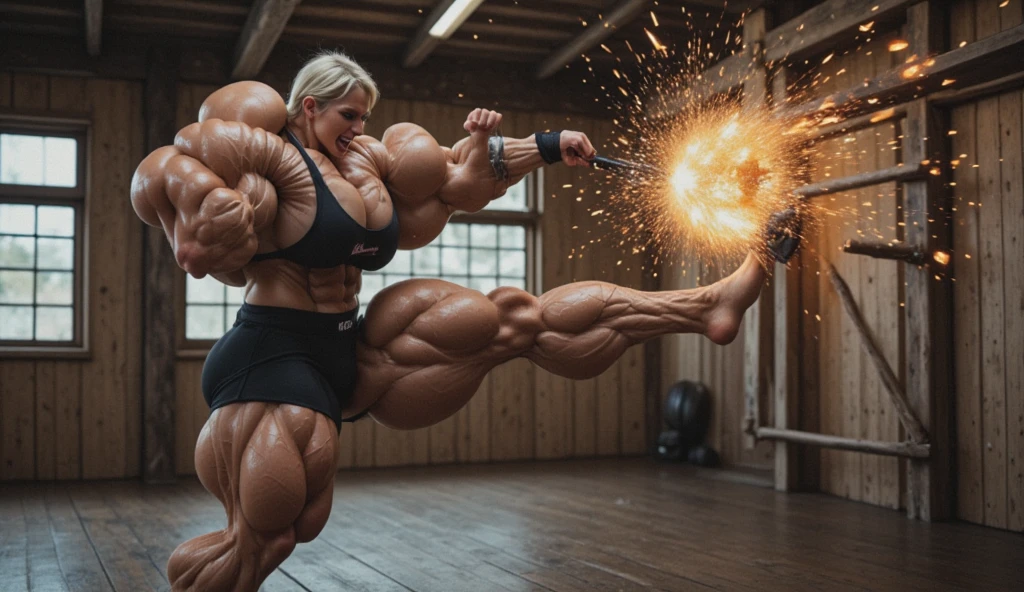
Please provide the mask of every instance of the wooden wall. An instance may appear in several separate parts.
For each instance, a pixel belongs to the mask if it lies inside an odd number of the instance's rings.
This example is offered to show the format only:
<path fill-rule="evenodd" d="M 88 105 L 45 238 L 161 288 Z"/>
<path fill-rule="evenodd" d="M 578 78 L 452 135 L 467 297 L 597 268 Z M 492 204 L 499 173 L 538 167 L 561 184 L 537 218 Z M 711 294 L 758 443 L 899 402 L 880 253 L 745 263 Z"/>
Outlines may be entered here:
<path fill-rule="evenodd" d="M 556 377 L 519 359 L 492 370 L 471 402 L 454 417 L 431 428 L 410 432 L 393 431 L 368 420 L 342 426 L 342 467 L 414 465 L 635 454 L 646 452 L 642 347 L 635 347 L 601 377 L 578 382 Z M 575 280 L 598 279 L 635 287 L 641 286 L 640 258 L 622 253 L 601 239 L 606 226 L 589 213 L 601 199 L 589 171 L 580 172 L 561 165 L 544 169 L 544 213 L 540 227 L 543 244 L 543 289 L 549 289 Z M 450 145 L 465 135 L 462 125 L 469 109 L 433 103 L 384 100 L 375 109 L 366 133 L 379 136 L 390 123 L 410 120 L 421 124 L 443 144 Z M 180 360 L 177 365 L 177 412 L 176 462 L 179 475 L 194 472 L 193 452 L 195 440 L 209 413 L 200 390 L 201 360 Z M 610 123 L 549 113 L 504 112 L 503 134 L 520 138 L 541 129 L 580 129 L 597 142 L 610 134 Z M 214 87 L 179 84 L 179 126 L 194 121 L 199 105 Z"/>
<path fill-rule="evenodd" d="M 953 175 L 955 284 L 954 353 L 956 372 L 956 460 L 958 467 L 957 514 L 967 521 L 1024 532 L 1024 181 L 1022 145 L 1024 110 L 1024 93 L 1019 89 L 953 108 L 951 115 L 952 151 L 959 162 Z M 1012 0 L 1005 8 L 983 0 L 962 0 L 953 5 L 950 32 L 954 46 L 964 40 L 971 42 L 1023 23 L 1021 0 Z"/>
<path fill-rule="evenodd" d="M 140 472 L 141 444 L 141 356 L 141 227 L 127 198 L 132 174 L 142 155 L 142 89 L 139 83 L 0 72 L 0 109 L 40 114 L 48 112 L 92 119 L 88 143 L 90 168 L 87 177 L 88 189 L 85 213 L 89 226 L 81 245 L 86 251 L 86 300 L 90 353 L 87 359 L 13 359 L 0 356 L 0 480 L 105 478 L 138 476 Z"/>
<path fill-rule="evenodd" d="M 862 348 L 860 335 L 844 310 L 826 272 L 831 263 L 849 285 L 854 298 L 883 355 L 903 383 L 902 263 L 843 253 L 841 247 L 848 239 L 887 242 L 903 237 L 896 183 L 890 183 L 813 199 L 818 223 L 807 235 L 802 269 L 806 312 L 801 318 L 801 331 L 806 336 L 804 356 L 817 353 L 817 365 L 804 364 L 803 385 L 816 385 L 817 418 L 804 416 L 805 429 L 833 435 L 873 440 L 896 441 L 903 438 L 894 408 L 874 366 Z M 820 490 L 844 497 L 892 508 L 902 508 L 906 463 L 897 458 L 821 449 L 818 465 Z M 811 183 L 889 167 L 900 162 L 897 124 L 890 123 L 825 140 L 813 152 Z M 888 33 L 846 55 L 838 55 L 820 69 L 819 93 L 828 94 L 874 77 L 906 59 L 905 52 L 888 52 L 888 42 L 898 36 Z"/>

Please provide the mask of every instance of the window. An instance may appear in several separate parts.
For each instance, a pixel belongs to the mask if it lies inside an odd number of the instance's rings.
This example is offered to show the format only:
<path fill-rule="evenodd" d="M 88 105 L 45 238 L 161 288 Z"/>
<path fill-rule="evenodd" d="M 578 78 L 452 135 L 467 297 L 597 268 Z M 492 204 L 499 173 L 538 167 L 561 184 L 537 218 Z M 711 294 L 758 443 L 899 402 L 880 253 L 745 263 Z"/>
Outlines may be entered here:
<path fill-rule="evenodd" d="M 228 286 L 209 276 L 199 280 L 185 273 L 185 293 L 186 311 L 185 336 L 186 340 L 217 340 L 233 325 L 236 313 L 244 299 L 244 288 Z"/>
<path fill-rule="evenodd" d="M 535 171 L 479 212 L 456 214 L 435 241 L 425 247 L 411 251 L 399 251 L 392 262 L 379 272 L 364 272 L 359 296 L 361 313 L 365 313 L 366 307 L 373 297 L 386 286 L 415 277 L 438 278 L 487 293 L 500 286 L 517 287 L 535 293 L 539 287 L 535 279 L 535 229 L 540 210 L 538 201 L 540 173 Z"/>
<path fill-rule="evenodd" d="M 439 278 L 487 293 L 500 286 L 511 286 L 530 291 L 536 291 L 534 256 L 535 227 L 539 214 L 538 202 L 540 173 L 532 173 L 478 213 L 461 213 L 454 216 L 438 238 L 423 248 L 411 251 L 400 250 L 384 270 L 363 273 L 362 287 L 359 297 L 361 315 L 374 295 L 388 285 L 414 277 Z M 210 345 L 233 325 L 236 312 L 243 302 L 243 288 L 229 287 L 208 276 L 200 280 L 185 274 L 184 289 L 185 312 L 184 333 L 187 346 L 199 348 Z"/>
<path fill-rule="evenodd" d="M 0 346 L 7 348 L 43 347 L 81 347 L 83 343 L 81 249 L 84 190 L 84 130 L 13 126 L 0 122 Z"/>

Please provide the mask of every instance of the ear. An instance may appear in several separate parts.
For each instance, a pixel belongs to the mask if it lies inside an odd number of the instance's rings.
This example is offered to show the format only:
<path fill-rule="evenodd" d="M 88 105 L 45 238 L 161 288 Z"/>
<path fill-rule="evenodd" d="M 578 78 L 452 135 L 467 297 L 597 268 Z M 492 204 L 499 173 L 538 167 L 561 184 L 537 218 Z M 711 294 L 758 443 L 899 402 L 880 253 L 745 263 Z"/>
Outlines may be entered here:
<path fill-rule="evenodd" d="M 302 103 L 303 111 L 307 117 L 307 118 L 312 119 L 317 111 L 317 107 L 316 102 L 314 98 L 310 96 L 303 97 Z"/>

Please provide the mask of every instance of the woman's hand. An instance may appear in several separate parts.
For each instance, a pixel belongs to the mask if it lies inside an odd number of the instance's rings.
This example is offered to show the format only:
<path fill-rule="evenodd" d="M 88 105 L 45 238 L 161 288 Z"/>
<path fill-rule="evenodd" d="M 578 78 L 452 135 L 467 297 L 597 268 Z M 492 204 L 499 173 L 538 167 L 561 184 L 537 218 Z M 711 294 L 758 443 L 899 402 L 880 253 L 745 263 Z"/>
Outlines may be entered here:
<path fill-rule="evenodd" d="M 476 108 L 468 116 L 463 128 L 471 134 L 478 132 L 488 135 L 500 126 L 502 119 L 502 115 L 497 112 L 480 108 Z"/>
<path fill-rule="evenodd" d="M 581 132 L 565 130 L 561 132 L 559 143 L 563 162 L 569 166 L 589 166 L 590 162 L 596 155 L 596 151 L 587 136 Z"/>

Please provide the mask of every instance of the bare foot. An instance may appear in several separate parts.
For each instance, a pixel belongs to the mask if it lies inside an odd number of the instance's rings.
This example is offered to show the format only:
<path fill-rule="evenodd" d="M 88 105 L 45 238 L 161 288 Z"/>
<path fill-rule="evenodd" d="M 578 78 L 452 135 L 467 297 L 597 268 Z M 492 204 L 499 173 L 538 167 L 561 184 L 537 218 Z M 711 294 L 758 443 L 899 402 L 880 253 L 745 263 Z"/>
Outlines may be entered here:
<path fill-rule="evenodd" d="M 736 272 L 708 287 L 712 294 L 714 304 L 707 316 L 705 335 L 716 344 L 724 345 L 732 342 L 736 337 L 745 311 L 758 299 L 767 276 L 766 272 L 753 253 L 750 253 Z"/>

